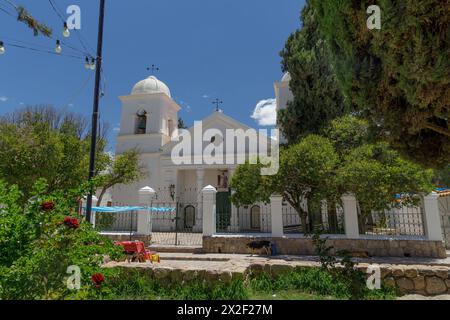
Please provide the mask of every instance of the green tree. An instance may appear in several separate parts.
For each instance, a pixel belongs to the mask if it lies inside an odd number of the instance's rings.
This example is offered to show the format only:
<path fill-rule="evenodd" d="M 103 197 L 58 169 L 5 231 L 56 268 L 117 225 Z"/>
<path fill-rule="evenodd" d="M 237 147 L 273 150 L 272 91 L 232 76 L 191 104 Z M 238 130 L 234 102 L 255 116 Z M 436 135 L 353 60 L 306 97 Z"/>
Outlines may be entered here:
<path fill-rule="evenodd" d="M 450 129 L 448 121 L 450 114 L 450 22 L 448 1 L 428 0 L 421 1 L 409 0 L 394 1 L 390 0 L 377 1 L 369 0 L 311 0 L 310 4 L 315 10 L 319 27 L 331 49 L 333 65 L 342 93 L 374 126 L 379 126 L 384 136 L 397 150 L 418 162 L 428 166 L 445 166 L 450 162 Z M 368 7 L 374 4 L 380 5 L 382 16 L 381 30 L 369 30 L 366 25 Z"/>
<path fill-rule="evenodd" d="M 107 190 L 118 184 L 127 184 L 132 183 L 145 177 L 146 173 L 143 166 L 139 162 L 139 153 L 135 150 L 130 150 L 111 158 L 106 170 L 100 174 L 96 180 L 96 184 L 100 186 L 100 192 L 98 199 L 97 205 L 99 207 Z"/>
<path fill-rule="evenodd" d="M 33 188 L 34 183 L 40 178 L 46 179 L 50 191 L 57 190 L 66 190 L 77 186 L 87 179 L 89 158 L 90 138 L 85 119 L 73 114 L 58 111 L 54 108 L 46 106 L 30 107 L 0 118 L 0 179 L 4 180 L 11 185 L 18 185 L 25 198 L 29 195 Z M 96 168 L 97 172 L 103 171 L 109 159 L 104 150 L 106 144 L 105 131 L 100 136 L 98 142 Z"/>
<path fill-rule="evenodd" d="M 187 127 L 184 122 L 184 120 L 180 117 L 178 120 L 178 129 L 187 129 Z"/>
<path fill-rule="evenodd" d="M 274 176 L 261 176 L 259 170 L 262 165 L 246 165 L 240 166 L 234 175 L 231 182 L 231 187 L 236 191 L 232 199 L 235 204 L 251 204 L 257 201 L 268 201 L 271 194 L 277 193 L 283 196 L 286 200 L 298 213 L 302 223 L 303 232 L 307 233 L 311 230 L 307 222 L 308 211 L 304 209 L 302 205 L 305 198 L 312 203 L 316 203 L 318 199 L 322 199 L 325 189 L 329 185 L 328 181 L 332 176 L 338 161 L 338 157 L 331 142 L 327 139 L 323 137 L 315 135 L 310 135 L 299 142 L 281 150 L 280 155 L 280 168 L 278 174 Z"/>
<path fill-rule="evenodd" d="M 289 72 L 291 76 L 290 87 L 295 99 L 289 103 L 287 109 L 280 111 L 278 115 L 281 128 L 289 142 L 296 142 L 301 137 L 310 134 L 318 134 L 327 125 L 329 121 L 348 112 L 348 109 L 340 92 L 330 59 L 330 55 L 327 43 L 318 31 L 317 14 L 308 2 L 302 12 L 303 27 L 291 35 L 287 41 L 284 49 L 281 53 L 282 58 L 283 70 Z"/>
<path fill-rule="evenodd" d="M 272 193 L 279 193 L 298 211 L 305 232 L 312 231 L 311 224 L 320 223 L 320 201 L 327 200 L 331 233 L 337 231 L 337 219 L 336 208 L 343 194 L 352 193 L 356 195 L 361 209 L 360 220 L 362 231 L 369 214 L 372 210 L 385 210 L 395 205 L 395 194 L 417 194 L 431 192 L 432 171 L 423 169 L 420 165 L 404 159 L 386 143 L 374 142 L 372 132 L 367 121 L 359 119 L 354 116 L 346 116 L 332 121 L 329 127 L 324 130 L 326 137 L 311 135 L 301 139 L 297 144 L 290 145 L 280 152 L 280 170 L 276 176 L 260 176 L 260 164 L 239 166 L 232 179 L 231 186 L 235 191 L 233 203 L 249 205 L 257 201 L 267 201 Z M 404 197 L 404 204 L 415 203 L 416 197 Z M 308 201 L 308 211 L 302 207 L 303 198 Z M 305 224 L 309 215 L 310 225 Z"/>
<path fill-rule="evenodd" d="M 438 186 L 441 187 L 449 188 L 450 186 L 450 164 L 442 169 L 436 171 L 435 174 L 435 179 Z"/>
<path fill-rule="evenodd" d="M 385 143 L 378 143 L 376 144 L 366 144 L 354 149 L 346 156 L 337 172 L 336 177 L 337 182 L 341 189 L 356 196 L 360 207 L 359 221 L 361 231 L 365 232 L 367 219 L 372 211 L 382 211 L 392 208 L 395 204 L 395 195 L 399 194 L 403 194 L 403 204 L 413 204 L 419 199 L 414 196 L 410 197 L 409 195 L 417 195 L 421 193 L 428 193 L 432 191 L 432 180 L 433 174 L 432 170 L 423 170 L 421 166 L 410 161 L 402 159 L 397 151 L 393 150 Z"/>

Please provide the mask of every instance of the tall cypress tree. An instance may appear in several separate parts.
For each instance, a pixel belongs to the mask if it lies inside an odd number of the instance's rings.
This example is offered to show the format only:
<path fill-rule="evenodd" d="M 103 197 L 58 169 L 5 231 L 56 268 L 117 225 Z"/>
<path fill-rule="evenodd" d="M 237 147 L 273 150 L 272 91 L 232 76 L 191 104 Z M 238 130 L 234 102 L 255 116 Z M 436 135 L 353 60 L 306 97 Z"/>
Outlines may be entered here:
<path fill-rule="evenodd" d="M 301 137 L 311 134 L 316 134 L 326 127 L 330 121 L 348 112 L 339 88 L 329 56 L 329 51 L 327 43 L 319 33 L 315 10 L 307 3 L 302 12 L 301 19 L 303 23 L 303 27 L 292 34 L 287 41 L 285 47 L 281 53 L 283 70 L 289 72 L 292 78 L 290 86 L 295 99 L 288 104 L 287 109 L 280 111 L 278 115 L 279 123 L 284 134 L 290 143 L 295 142 Z"/>
<path fill-rule="evenodd" d="M 438 167 L 450 163 L 450 128 L 448 120 L 450 116 L 450 0 L 311 0 L 310 4 L 315 10 L 319 27 L 330 47 L 338 81 L 343 93 L 373 125 L 381 129 L 384 136 L 395 148 L 416 161 L 425 165 Z M 369 16 L 366 11 L 369 6 L 375 4 L 381 8 L 381 29 L 369 30 L 366 23 Z"/>

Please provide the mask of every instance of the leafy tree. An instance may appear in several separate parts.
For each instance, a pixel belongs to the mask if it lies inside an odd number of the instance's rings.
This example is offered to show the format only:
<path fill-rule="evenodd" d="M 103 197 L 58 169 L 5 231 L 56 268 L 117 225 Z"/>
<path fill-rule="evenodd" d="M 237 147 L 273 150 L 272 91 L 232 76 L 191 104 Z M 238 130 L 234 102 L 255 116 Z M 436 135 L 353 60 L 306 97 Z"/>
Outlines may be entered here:
<path fill-rule="evenodd" d="M 436 171 L 435 173 L 435 177 L 436 183 L 439 187 L 443 187 L 448 188 L 450 187 L 450 164 L 442 169 Z"/>
<path fill-rule="evenodd" d="M 49 191 L 60 190 L 67 190 L 78 186 L 88 178 L 90 136 L 86 119 L 78 115 L 57 110 L 48 106 L 38 106 L 26 108 L 0 118 L 0 178 L 12 185 L 17 185 L 23 193 L 23 197 L 27 198 L 32 191 L 34 183 L 40 178 L 44 178 L 47 182 Z M 101 178 L 96 179 L 97 185 L 103 193 L 112 186 L 118 183 L 130 183 L 138 179 L 143 172 L 138 164 L 138 157 L 136 152 L 128 152 L 118 157 L 114 160 L 105 152 L 107 128 L 104 124 L 98 138 L 96 161 L 96 172 Z"/>
<path fill-rule="evenodd" d="M 184 120 L 180 117 L 178 120 L 178 129 L 187 129 L 187 127 L 184 122 Z"/>
<path fill-rule="evenodd" d="M 51 107 L 42 107 L 29 107 L 2 118 L 0 122 L 0 178 L 12 185 L 16 184 L 26 197 L 31 193 L 34 183 L 40 178 L 45 178 L 49 186 L 49 190 L 69 189 L 81 184 L 87 177 L 89 159 L 90 137 L 86 129 L 85 120 L 75 115 L 58 111 Z M 98 142 L 96 169 L 100 172 L 105 167 L 107 156 L 103 151 L 107 141 L 101 136 Z"/>
<path fill-rule="evenodd" d="M 291 35 L 287 41 L 284 49 L 281 53 L 284 72 L 288 70 L 291 76 L 290 87 L 295 99 L 288 104 L 287 109 L 280 111 L 278 117 L 283 132 L 289 142 L 295 142 L 302 136 L 310 134 L 317 134 L 327 125 L 329 121 L 348 112 L 348 109 L 340 92 L 332 66 L 330 62 L 328 45 L 319 32 L 315 10 L 307 3 L 302 12 L 303 27 Z"/>
<path fill-rule="evenodd" d="M 107 190 L 118 184 L 128 184 L 143 178 L 146 174 L 144 167 L 139 164 L 139 153 L 135 150 L 131 150 L 111 158 L 107 169 L 99 175 L 96 182 L 101 186 L 98 198 L 97 206 L 99 207 Z"/>
<path fill-rule="evenodd" d="M 344 193 L 352 193 L 356 195 L 361 209 L 360 220 L 362 231 L 369 214 L 372 210 L 384 210 L 394 206 L 395 194 L 404 193 L 418 194 L 432 191 L 432 172 L 410 161 L 402 159 L 399 153 L 384 143 L 373 142 L 371 130 L 368 123 L 353 116 L 346 116 L 332 121 L 329 127 L 323 130 L 327 137 L 310 135 L 282 150 L 280 156 L 280 170 L 276 176 L 260 176 L 260 164 L 239 166 L 230 184 L 235 191 L 232 199 L 234 203 L 249 205 L 257 201 L 267 201 L 272 193 L 281 194 L 298 212 L 305 232 L 311 231 L 312 223 L 321 223 L 316 214 L 320 209 L 320 200 L 327 199 L 330 229 L 333 233 L 337 228 L 336 207 Z M 415 197 L 404 197 L 404 204 L 414 203 Z M 303 198 L 308 200 L 308 212 L 302 206 Z M 308 215 L 311 224 L 306 224 Z"/>
<path fill-rule="evenodd" d="M 409 0 L 394 1 L 390 0 L 377 1 L 369 0 L 311 0 L 310 3 L 317 14 L 318 25 L 331 49 L 334 68 L 341 89 L 344 95 L 372 124 L 381 128 L 385 138 L 402 153 L 424 165 L 441 167 L 450 163 L 450 129 L 448 121 L 450 114 L 450 22 L 448 1 L 428 0 L 421 1 Z M 367 16 L 366 9 L 373 4 L 379 5 L 382 13 L 382 21 L 381 30 L 369 30 L 366 25 Z"/>
<path fill-rule="evenodd" d="M 308 199 L 313 203 L 322 198 L 329 179 L 334 171 L 338 161 L 338 157 L 334 150 L 332 143 L 327 139 L 323 137 L 315 135 L 310 135 L 299 142 L 281 150 L 280 155 L 280 168 L 278 174 L 274 176 L 261 176 L 259 171 L 260 165 L 248 165 L 240 166 L 233 177 L 231 182 L 231 186 L 236 192 L 232 199 L 236 204 L 249 204 L 259 201 L 267 201 L 271 194 L 276 193 L 281 194 L 298 213 L 302 223 L 303 232 L 308 233 L 310 229 L 307 223 L 308 212 L 302 206 L 304 199 Z"/>
<path fill-rule="evenodd" d="M 402 198 L 403 204 L 413 204 L 419 199 L 414 196 L 412 197 L 408 196 L 423 193 L 429 193 L 432 189 L 432 170 L 423 170 L 421 166 L 410 161 L 402 159 L 397 152 L 393 150 L 385 143 L 378 143 L 376 144 L 366 144 L 351 151 L 345 158 L 336 175 L 336 179 L 342 190 L 355 195 L 358 201 L 360 208 L 359 221 L 361 232 L 365 231 L 366 223 L 369 216 L 373 210 L 381 212 L 394 206 L 395 202 L 394 196 L 398 194 L 406 195 Z"/>

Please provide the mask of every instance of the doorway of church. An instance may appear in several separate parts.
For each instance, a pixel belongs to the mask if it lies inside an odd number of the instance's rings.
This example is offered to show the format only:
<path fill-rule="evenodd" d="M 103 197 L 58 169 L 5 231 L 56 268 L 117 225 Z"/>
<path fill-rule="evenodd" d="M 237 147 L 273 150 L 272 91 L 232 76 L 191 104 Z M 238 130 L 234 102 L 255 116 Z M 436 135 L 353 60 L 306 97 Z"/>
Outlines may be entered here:
<path fill-rule="evenodd" d="M 230 230 L 231 224 L 231 213 L 232 209 L 231 198 L 231 192 L 230 190 L 224 191 L 216 193 L 216 226 L 217 232 L 226 232 Z"/>

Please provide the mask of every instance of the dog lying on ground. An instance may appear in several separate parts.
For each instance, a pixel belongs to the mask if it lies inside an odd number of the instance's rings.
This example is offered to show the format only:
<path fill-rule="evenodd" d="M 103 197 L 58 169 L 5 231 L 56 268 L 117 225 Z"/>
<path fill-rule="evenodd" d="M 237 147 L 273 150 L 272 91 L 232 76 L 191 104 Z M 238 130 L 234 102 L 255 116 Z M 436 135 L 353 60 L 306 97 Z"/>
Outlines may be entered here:
<path fill-rule="evenodd" d="M 270 241 L 266 241 L 262 240 L 264 241 L 253 241 L 247 244 L 247 248 L 251 249 L 252 255 L 253 256 L 257 250 L 260 254 L 263 252 L 267 255 L 270 256 L 272 253 L 272 244 Z"/>

